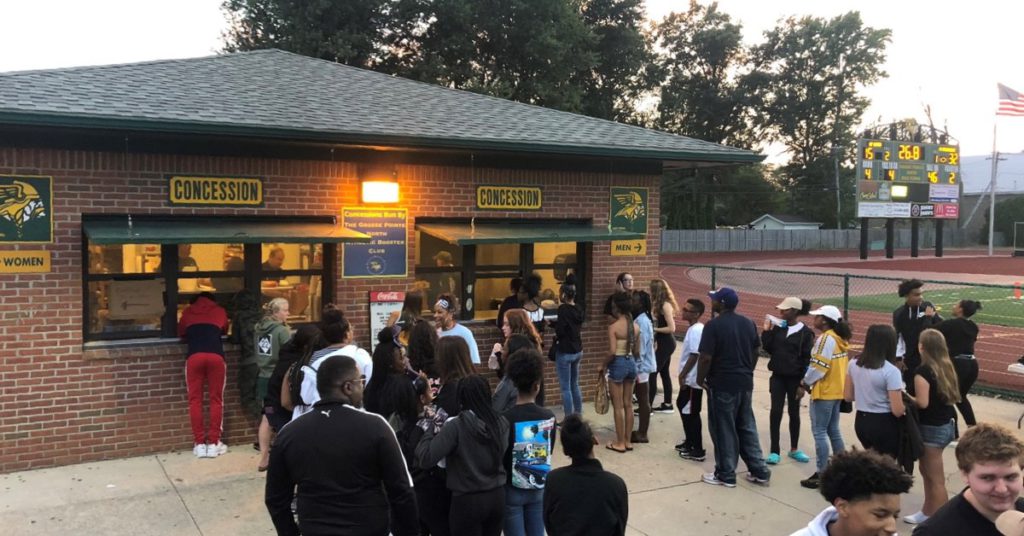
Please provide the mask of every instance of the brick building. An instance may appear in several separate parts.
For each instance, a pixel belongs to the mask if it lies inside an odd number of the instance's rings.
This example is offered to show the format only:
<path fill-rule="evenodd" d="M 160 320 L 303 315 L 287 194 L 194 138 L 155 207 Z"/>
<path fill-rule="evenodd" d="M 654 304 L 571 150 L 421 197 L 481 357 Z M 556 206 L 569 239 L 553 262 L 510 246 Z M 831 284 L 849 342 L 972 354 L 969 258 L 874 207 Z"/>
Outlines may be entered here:
<path fill-rule="evenodd" d="M 191 443 L 183 369 L 185 347 L 174 337 L 178 313 L 192 294 L 208 289 L 226 304 L 240 287 L 289 299 L 294 324 L 317 321 L 321 304 L 333 302 L 344 308 L 362 345 L 370 346 L 370 293 L 424 286 L 429 294 L 447 279 L 463 300 L 462 322 L 475 332 L 483 357 L 500 336 L 492 321 L 515 273 L 537 271 L 554 294 L 568 270 L 578 273 L 585 310 L 583 389 L 595 382 L 594 359 L 606 351 L 605 322 L 599 309 L 618 272 L 630 271 L 641 283 L 658 275 L 659 179 L 664 168 L 759 161 L 753 153 L 682 137 L 415 82 L 278 51 L 263 51 L 196 59 L 0 74 L 0 350 L 0 472 L 188 448 Z M 228 344 L 225 443 L 248 445 L 255 432 L 242 416 L 233 380 L 238 348 Z M 547 365 L 548 404 L 558 403 L 557 378 Z M 264 263 L 276 248 L 286 257 L 278 268 Z M 379 186 L 398 199 L 372 199 Z M 623 212 L 630 195 L 641 208 Z"/>

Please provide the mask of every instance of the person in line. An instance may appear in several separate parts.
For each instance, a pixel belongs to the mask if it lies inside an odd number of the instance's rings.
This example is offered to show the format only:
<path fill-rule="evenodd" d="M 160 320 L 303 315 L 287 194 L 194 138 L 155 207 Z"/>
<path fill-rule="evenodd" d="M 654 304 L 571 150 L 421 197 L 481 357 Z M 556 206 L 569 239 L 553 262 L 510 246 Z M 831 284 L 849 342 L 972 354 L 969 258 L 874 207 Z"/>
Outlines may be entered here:
<path fill-rule="evenodd" d="M 830 505 L 802 529 L 795 532 L 790 536 L 875 536 L 896 534 L 897 518 L 900 512 L 901 494 L 907 493 L 912 485 L 912 477 L 902 471 L 893 458 L 868 450 L 853 450 L 837 453 L 820 476 L 820 493 Z"/>
<path fill-rule="evenodd" d="M 504 417 L 494 412 L 491 406 L 491 393 L 489 385 L 483 377 L 473 374 L 459 381 L 457 393 L 460 411 L 457 417 L 450 419 L 436 435 L 432 427 L 427 428 L 416 449 L 416 457 L 420 467 L 431 467 L 445 458 L 447 486 L 452 493 L 449 521 L 452 534 L 472 536 L 497 536 L 502 532 L 505 503 L 505 487 L 507 476 L 503 462 L 510 425 Z"/>
<path fill-rule="evenodd" d="M 332 304 L 328 304 L 324 309 L 321 315 L 321 331 L 328 346 L 314 352 L 310 358 L 310 364 L 303 368 L 303 374 L 300 392 L 305 405 L 296 405 L 293 411 L 293 420 L 312 409 L 313 405 L 319 400 L 319 391 L 317 387 L 317 371 L 325 360 L 333 356 L 347 356 L 352 358 L 356 363 L 362 375 L 369 381 L 373 376 L 373 363 L 370 354 L 353 342 L 355 337 L 353 329 L 341 310 Z"/>
<path fill-rule="evenodd" d="M 1016 432 L 997 424 L 981 422 L 969 429 L 960 437 L 956 450 L 956 461 L 967 488 L 947 502 L 928 519 L 913 529 L 913 536 L 1000 536 L 995 523 L 996 519 L 1007 512 L 1024 512 L 1024 500 L 1020 496 L 1024 483 L 1024 444 Z"/>
<path fill-rule="evenodd" d="M 258 291 L 253 289 L 243 289 L 234 295 L 232 302 L 231 334 L 228 341 L 238 344 L 240 352 L 237 380 L 240 402 L 245 416 L 258 427 L 261 416 L 262 400 L 258 398 L 257 380 L 258 374 L 255 327 L 263 315 Z M 259 450 L 258 441 L 255 446 Z"/>
<path fill-rule="evenodd" d="M 813 331 L 802 323 L 798 318 L 809 313 L 811 302 L 795 297 L 787 297 L 778 304 L 779 324 L 774 324 L 767 314 L 762 327 L 761 340 L 762 349 L 769 355 L 768 369 L 772 372 L 769 380 L 770 404 L 770 453 L 766 461 L 770 466 L 781 462 L 780 432 L 784 406 L 788 405 L 790 449 L 787 456 L 801 463 L 808 463 L 811 459 L 799 448 L 800 422 L 800 385 L 811 359 L 811 351 L 815 337 Z"/>
<path fill-rule="evenodd" d="M 511 378 L 506 375 L 503 375 L 494 392 L 492 399 L 492 406 L 496 413 L 502 414 L 511 409 L 516 403 L 518 392 Z M 537 345 L 536 340 L 522 333 L 517 333 L 509 336 L 501 352 L 500 353 L 509 356 L 521 350 L 526 349 L 537 350 Z M 510 324 L 506 322 L 505 329 L 507 330 Z M 507 361 L 510 358 L 502 358 Z M 510 315 L 510 319 L 515 317 Z"/>
<path fill-rule="evenodd" d="M 933 326 L 941 321 L 933 304 L 924 300 L 922 287 L 925 283 L 916 279 L 902 281 L 898 287 L 898 296 L 905 299 L 905 303 L 893 311 L 893 326 L 900 337 L 897 352 L 897 365 L 902 369 L 904 381 L 909 385 L 912 381 L 914 371 L 920 364 L 921 360 L 918 348 L 918 337 L 923 330 Z"/>
<path fill-rule="evenodd" d="M 256 364 L 258 368 L 257 381 L 257 396 L 261 406 L 265 409 L 270 380 L 278 362 L 280 349 L 291 337 L 291 331 L 286 322 L 289 312 L 289 302 L 283 298 L 274 298 L 265 305 L 263 318 L 256 324 L 254 332 L 256 353 Z M 258 469 L 265 470 L 269 459 L 269 453 L 272 429 L 264 411 L 261 408 L 257 439 L 261 456 Z"/>
<path fill-rule="evenodd" d="M 437 369 L 436 358 L 436 349 L 438 340 L 437 331 L 427 319 L 416 319 L 408 332 L 408 342 L 407 353 L 410 366 L 412 370 L 426 375 L 432 392 L 432 396 L 436 396 L 440 386 L 440 376 Z"/>
<path fill-rule="evenodd" d="M 543 497 L 546 478 L 550 470 L 555 437 L 555 416 L 553 412 L 536 404 L 536 397 L 541 387 L 541 378 L 543 374 L 543 360 L 539 351 L 532 349 L 523 349 L 514 353 L 509 359 L 506 377 L 510 378 L 518 392 L 515 406 L 503 414 L 509 425 L 508 444 L 504 458 L 504 467 L 508 477 L 505 494 L 504 536 L 544 536 L 543 509 Z"/>
<path fill-rule="evenodd" d="M 597 374 L 608 374 L 609 386 L 616 436 L 615 441 L 606 445 L 606 449 L 621 453 L 633 450 L 630 440 L 633 426 L 633 412 L 625 406 L 630 403 L 637 374 L 636 363 L 634 356 L 638 351 L 639 343 L 639 327 L 632 318 L 632 296 L 625 292 L 621 292 L 614 295 L 613 310 L 616 320 L 608 326 L 608 338 L 610 346 L 610 356 L 601 360 Z"/>
<path fill-rule="evenodd" d="M 178 323 L 178 336 L 184 340 L 188 346 L 186 362 L 186 382 L 188 397 L 190 423 L 193 437 L 193 453 L 198 458 L 212 458 L 227 452 L 227 447 L 221 440 L 223 425 L 223 395 L 226 373 L 226 367 L 221 335 L 227 331 L 228 321 L 226 310 L 216 303 L 213 294 L 204 291 L 192 299 L 190 305 L 185 308 Z M 210 402 L 209 413 L 209 428 L 204 430 L 203 415 L 203 383 L 208 385 Z"/>
<path fill-rule="evenodd" d="M 748 481 L 760 485 L 768 485 L 772 474 L 764 461 L 752 406 L 753 372 L 760 343 L 756 327 L 751 320 L 736 313 L 740 298 L 732 288 L 724 287 L 709 293 L 713 311 L 718 315 L 705 325 L 699 346 L 700 357 L 697 381 L 708 392 L 709 429 L 714 446 L 715 468 L 713 472 L 702 474 L 702 481 L 708 484 L 736 488 L 736 467 L 738 458 L 742 458 L 749 471 L 746 476 Z"/>
<path fill-rule="evenodd" d="M 380 415 L 398 428 L 397 423 L 391 419 L 398 410 L 399 393 L 405 390 L 418 375 L 410 370 L 404 347 L 396 340 L 402 329 L 396 326 L 382 328 L 378 334 L 378 341 L 372 355 L 373 369 L 376 373 L 372 375 L 366 386 L 363 405 L 365 410 Z"/>
<path fill-rule="evenodd" d="M 979 365 L 974 355 L 975 347 L 979 332 L 978 325 L 970 319 L 978 311 L 982 309 L 982 304 L 977 301 L 964 299 L 953 305 L 952 318 L 943 321 L 935 327 L 945 336 L 949 354 L 953 359 L 953 364 L 957 375 L 960 401 L 956 406 L 963 418 L 966 426 L 973 426 L 977 423 L 973 408 L 967 397 L 970 389 L 977 379 L 979 371 Z"/>
<path fill-rule="evenodd" d="M 804 488 L 814 489 L 818 487 L 820 474 L 828 463 L 831 448 L 831 454 L 842 452 L 846 448 L 839 428 L 840 406 L 843 401 L 848 367 L 848 356 L 847 352 L 852 334 L 849 324 L 844 321 L 838 308 L 827 305 L 808 313 L 814 316 L 813 327 L 821 333 L 814 344 L 810 365 L 801 384 L 802 391 L 810 394 L 810 412 L 812 434 L 815 440 L 816 460 L 816 472 L 800 483 Z"/>
<path fill-rule="evenodd" d="M 554 329 L 555 333 L 556 368 L 562 399 L 564 416 L 583 413 L 582 394 L 579 383 L 579 369 L 582 358 L 582 346 L 581 331 L 586 312 L 576 304 L 576 279 L 574 274 L 569 274 L 560 288 L 560 302 Z"/>
<path fill-rule="evenodd" d="M 546 327 L 545 312 L 542 305 L 541 290 L 543 285 L 541 277 L 535 273 L 531 273 L 524 280 L 520 290 L 522 291 L 522 305 L 521 309 L 526 312 L 537 333 L 541 336 L 541 350 L 543 354 L 543 334 Z"/>
<path fill-rule="evenodd" d="M 906 412 L 902 396 L 903 382 L 899 369 L 894 365 L 897 337 L 895 330 L 889 325 L 877 324 L 869 327 L 866 333 L 863 351 L 856 359 L 849 362 L 844 392 L 844 400 L 855 403 L 856 410 L 854 428 L 858 439 L 863 447 L 898 459 L 900 452 L 900 419 Z"/>
<path fill-rule="evenodd" d="M 920 461 L 920 471 L 924 485 L 925 499 L 921 511 L 904 517 L 904 521 L 910 524 L 919 524 L 932 515 L 948 500 L 942 456 L 944 448 L 953 441 L 955 434 L 955 411 L 953 405 L 959 401 L 959 389 L 956 374 L 942 334 L 934 329 L 927 329 L 921 332 L 919 339 L 919 353 L 922 359 L 921 365 L 915 370 L 913 383 L 906 387 L 919 411 L 919 427 L 924 448 Z"/>
<path fill-rule="evenodd" d="M 631 433 L 631 443 L 649 443 L 648 433 L 652 410 L 649 389 L 655 388 L 650 381 L 651 375 L 657 372 L 658 367 L 655 349 L 655 336 L 652 316 L 652 306 L 650 294 L 642 290 L 634 293 L 633 308 L 632 314 L 639 329 L 639 348 L 637 354 L 637 369 L 636 392 L 635 397 L 639 406 L 636 412 L 639 421 L 637 430 Z"/>
<path fill-rule="evenodd" d="M 465 340 L 470 351 L 471 362 L 475 365 L 480 364 L 479 348 L 472 331 L 457 322 L 456 317 L 460 309 L 459 301 L 454 295 L 446 293 L 439 295 L 433 309 L 433 315 L 439 339 L 450 336 L 456 336 Z"/>
<path fill-rule="evenodd" d="M 446 486 L 444 469 L 437 466 L 422 468 L 416 463 L 415 450 L 427 427 L 434 427 L 437 434 L 443 425 L 444 418 L 439 420 L 437 415 L 432 409 L 432 394 L 428 381 L 418 376 L 414 381 L 406 385 L 397 385 L 394 393 L 396 410 L 394 422 L 398 425 L 396 435 L 412 477 L 419 516 L 421 534 L 436 536 L 449 536 L 450 530 L 448 519 L 450 507 L 450 493 Z"/>
<path fill-rule="evenodd" d="M 418 289 L 413 289 L 406 292 L 401 310 L 392 312 L 387 321 L 387 326 L 400 325 L 403 329 L 407 329 L 411 328 L 414 322 L 422 317 L 425 308 L 425 297 L 423 291 Z"/>
<path fill-rule="evenodd" d="M 669 365 L 677 343 L 674 338 L 675 326 L 674 316 L 679 307 L 669 285 L 663 279 L 653 279 L 650 284 L 650 291 L 653 307 L 654 319 L 656 323 L 654 329 L 657 372 L 655 381 L 651 382 L 649 395 L 652 411 L 660 413 L 673 413 L 672 400 L 673 388 Z M 664 400 L 660 406 L 655 407 L 654 403 L 657 393 L 657 377 L 661 377 Z"/>
<path fill-rule="evenodd" d="M 436 350 L 437 368 L 440 381 L 440 388 L 433 402 L 439 413 L 443 411 L 445 417 L 456 417 L 460 411 L 457 396 L 457 386 L 461 380 L 473 374 L 473 368 L 470 358 L 470 350 L 464 339 L 457 337 L 446 337 L 438 340 Z"/>
<path fill-rule="evenodd" d="M 308 536 L 345 534 L 370 536 L 419 534 L 418 518 L 412 480 L 394 432 L 383 417 L 359 410 L 365 380 L 354 359 L 346 356 L 332 356 L 322 363 L 317 372 L 318 400 L 313 410 L 283 428 L 272 452 L 265 490 L 265 504 L 279 536 L 303 535 Z M 297 497 L 296 516 L 292 514 L 291 503 Z"/>
<path fill-rule="evenodd" d="M 267 393 L 264 403 L 263 415 L 273 433 L 280 433 L 281 429 L 291 421 L 294 405 L 290 398 L 290 385 L 287 380 L 287 373 L 294 366 L 300 366 L 302 361 L 322 337 L 318 326 L 306 324 L 298 328 L 293 336 L 280 348 L 278 362 L 268 382 Z M 269 463 L 269 452 L 263 452 L 258 467 L 258 471 L 266 471 Z"/>
<path fill-rule="evenodd" d="M 510 295 L 503 299 L 499 306 L 497 316 L 495 322 L 497 327 L 500 331 L 503 327 L 505 314 L 508 310 L 522 308 L 523 304 L 523 298 L 521 293 L 521 289 L 523 281 L 523 277 L 515 277 L 510 280 L 509 291 L 510 289 Z"/>
<path fill-rule="evenodd" d="M 701 412 L 703 396 L 703 389 L 697 380 L 698 362 L 700 357 L 699 350 L 704 325 L 700 320 L 705 311 L 705 304 L 699 299 L 691 298 L 682 306 L 682 319 L 689 324 L 683 341 L 678 373 L 680 390 L 676 403 L 681 418 L 684 435 L 683 442 L 674 446 L 680 457 L 684 459 L 703 462 L 706 458 L 706 452 L 703 445 Z"/>
<path fill-rule="evenodd" d="M 543 506 L 544 525 L 548 533 L 554 536 L 623 536 L 626 530 L 628 515 L 628 491 L 624 480 L 613 473 L 604 470 L 599 460 L 594 456 L 594 446 L 598 443 L 589 425 L 576 413 L 565 417 L 559 431 L 564 454 L 571 459 L 571 465 L 553 470 L 549 473 L 545 488 Z"/>
<path fill-rule="evenodd" d="M 613 303 L 615 294 L 622 292 L 633 294 L 634 277 L 626 271 L 618 274 L 615 281 L 613 293 L 607 297 L 603 310 L 604 315 L 608 317 L 610 321 L 614 322 L 615 318 L 613 307 Z"/>

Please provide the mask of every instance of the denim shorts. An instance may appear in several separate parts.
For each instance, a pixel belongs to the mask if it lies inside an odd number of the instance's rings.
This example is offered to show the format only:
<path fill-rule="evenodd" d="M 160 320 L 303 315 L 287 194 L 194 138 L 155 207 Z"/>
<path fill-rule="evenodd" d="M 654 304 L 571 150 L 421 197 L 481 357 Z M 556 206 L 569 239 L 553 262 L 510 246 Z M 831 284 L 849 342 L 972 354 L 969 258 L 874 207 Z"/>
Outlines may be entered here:
<path fill-rule="evenodd" d="M 923 424 L 919 426 L 923 444 L 928 447 L 943 449 L 953 441 L 955 433 L 954 421 L 951 421 L 943 425 L 938 426 L 926 425 Z"/>
<path fill-rule="evenodd" d="M 629 357 L 623 356 L 616 356 L 608 367 L 608 375 L 610 380 L 615 383 L 621 383 L 627 380 L 635 380 L 637 376 L 637 368 L 635 360 Z"/>

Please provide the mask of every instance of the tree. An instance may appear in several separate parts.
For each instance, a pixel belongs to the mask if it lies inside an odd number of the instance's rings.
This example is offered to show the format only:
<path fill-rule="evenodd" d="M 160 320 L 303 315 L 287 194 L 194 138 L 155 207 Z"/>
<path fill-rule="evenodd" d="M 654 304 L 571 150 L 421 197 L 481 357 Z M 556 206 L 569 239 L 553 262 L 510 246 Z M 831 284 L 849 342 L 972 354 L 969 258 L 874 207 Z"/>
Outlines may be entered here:
<path fill-rule="evenodd" d="M 226 0 L 221 6 L 230 22 L 224 36 L 224 51 L 229 52 L 277 48 L 299 54 L 359 67 L 369 68 L 379 61 L 379 49 L 389 23 L 390 0 Z"/>
<path fill-rule="evenodd" d="M 589 116 L 620 121 L 637 121 L 636 106 L 641 97 L 656 85 L 654 57 L 649 40 L 642 27 L 646 17 L 643 0 L 586 0 L 581 4 L 580 13 L 583 22 L 594 37 L 593 51 L 596 57 L 592 69 L 580 73 L 580 84 L 584 93 L 580 112 Z"/>
<path fill-rule="evenodd" d="M 1004 235 L 1004 244 L 1009 243 L 1011 246 L 1014 239 L 1014 224 L 1017 222 L 1024 222 L 1024 196 L 1016 196 L 996 203 L 995 222 L 995 231 Z M 988 236 L 990 216 L 990 209 L 986 208 L 984 217 L 985 224 L 981 227 L 979 239 L 981 244 L 988 244 Z M 995 243 L 999 243 L 998 238 Z"/>
<path fill-rule="evenodd" d="M 402 75 L 455 88 L 471 90 L 513 100 L 564 110 L 579 111 L 583 108 L 584 90 L 578 83 L 580 73 L 589 71 L 595 66 L 594 37 L 584 24 L 574 4 L 563 0 L 400 0 L 395 8 L 403 21 L 399 30 L 392 35 L 385 68 Z"/>
<path fill-rule="evenodd" d="M 756 130 L 768 140 L 783 143 L 792 157 L 783 170 L 783 186 L 810 191 L 831 191 L 835 197 L 835 157 L 846 163 L 852 155 L 855 137 L 854 127 L 859 123 L 869 101 L 857 93 L 858 88 L 874 83 L 887 74 L 880 67 L 885 60 L 885 48 L 891 37 L 890 30 L 865 27 L 858 12 L 851 12 L 828 20 L 810 17 L 784 19 L 765 35 L 765 41 L 752 50 L 752 70 L 741 83 L 754 98 Z M 821 194 L 797 197 L 797 211 L 808 218 L 837 224 L 834 204 L 823 202 Z M 851 173 L 841 177 L 841 195 L 853 191 Z M 832 153 L 836 146 L 843 152 Z"/>

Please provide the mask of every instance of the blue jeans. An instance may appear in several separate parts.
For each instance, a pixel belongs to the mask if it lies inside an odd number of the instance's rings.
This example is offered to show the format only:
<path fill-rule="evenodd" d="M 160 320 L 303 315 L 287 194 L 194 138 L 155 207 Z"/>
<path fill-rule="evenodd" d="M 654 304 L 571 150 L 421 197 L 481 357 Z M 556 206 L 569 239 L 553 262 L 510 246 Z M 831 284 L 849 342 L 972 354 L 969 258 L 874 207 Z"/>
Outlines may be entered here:
<path fill-rule="evenodd" d="M 811 400 L 809 410 L 813 438 L 815 442 L 817 473 L 823 471 L 827 465 L 830 454 L 829 449 L 831 443 L 831 453 L 834 454 L 845 450 L 843 439 L 839 428 L 840 400 Z"/>
<path fill-rule="evenodd" d="M 545 530 L 543 519 L 543 489 L 537 490 L 523 490 L 506 484 L 504 531 L 504 536 L 544 536 Z"/>
<path fill-rule="evenodd" d="M 765 463 L 759 441 L 759 437 L 752 408 L 752 391 L 728 392 L 713 388 L 708 390 L 708 425 L 714 447 L 715 461 L 715 477 L 724 482 L 735 483 L 738 458 L 742 458 L 751 474 L 758 478 L 770 480 L 770 472 Z"/>
<path fill-rule="evenodd" d="M 582 353 L 566 354 L 556 351 L 556 369 L 560 386 L 564 415 L 567 416 L 574 413 L 582 415 L 582 395 L 579 383 L 579 369 Z"/>

